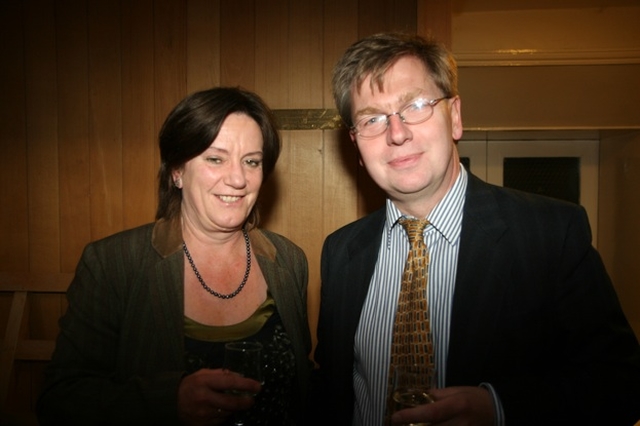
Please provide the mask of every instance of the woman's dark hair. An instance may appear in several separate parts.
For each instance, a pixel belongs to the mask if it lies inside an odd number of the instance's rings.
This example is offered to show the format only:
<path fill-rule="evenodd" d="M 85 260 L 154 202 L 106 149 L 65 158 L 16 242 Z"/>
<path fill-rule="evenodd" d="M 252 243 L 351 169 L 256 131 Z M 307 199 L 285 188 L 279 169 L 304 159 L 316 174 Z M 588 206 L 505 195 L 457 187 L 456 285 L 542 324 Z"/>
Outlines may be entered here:
<path fill-rule="evenodd" d="M 196 92 L 186 97 L 170 112 L 161 129 L 159 136 L 159 144 L 161 164 L 158 175 L 159 185 L 156 219 L 172 219 L 180 213 L 182 197 L 182 190 L 175 187 L 172 177 L 172 172 L 180 168 L 187 162 L 204 152 L 218 135 L 223 122 L 231 114 L 237 113 L 246 114 L 258 124 L 263 138 L 263 156 L 262 169 L 264 182 L 273 170 L 280 154 L 281 142 L 274 117 L 270 109 L 258 95 L 240 88 L 230 87 L 217 87 L 212 89 Z M 258 216 L 255 206 L 247 222 L 253 226 L 257 226 Z"/>

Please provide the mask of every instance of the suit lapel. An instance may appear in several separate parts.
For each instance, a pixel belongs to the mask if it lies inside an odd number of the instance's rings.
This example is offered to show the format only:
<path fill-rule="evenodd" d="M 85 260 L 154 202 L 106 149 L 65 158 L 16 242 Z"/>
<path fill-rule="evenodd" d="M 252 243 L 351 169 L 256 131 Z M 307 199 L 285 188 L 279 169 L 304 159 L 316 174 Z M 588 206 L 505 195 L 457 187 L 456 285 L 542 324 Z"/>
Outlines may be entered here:
<path fill-rule="evenodd" d="M 460 384 L 459 377 L 473 377 L 485 363 L 489 348 L 488 343 L 497 326 L 497 320 L 504 292 L 505 279 L 503 275 L 508 269 L 501 264 L 503 256 L 499 254 L 500 240 L 508 229 L 490 186 L 470 174 L 465 203 L 454 296 L 452 310 L 449 348 L 447 366 L 447 386 Z"/>
<path fill-rule="evenodd" d="M 340 323 L 340 330 L 344 339 L 340 339 L 346 351 L 351 351 L 355 334 L 359 323 L 361 311 L 369 288 L 371 278 L 376 264 L 381 238 L 382 228 L 384 224 L 385 212 L 383 208 L 360 220 L 355 229 L 342 235 L 340 240 L 334 242 L 334 247 L 340 247 L 344 244 L 342 259 L 335 259 L 338 264 L 339 276 L 334 277 L 336 285 L 332 285 L 331 310 L 340 316 L 334 320 Z M 340 254 L 333 253 L 330 255 L 340 257 Z M 327 274 L 324 279 L 331 279 Z"/>
<path fill-rule="evenodd" d="M 382 208 L 372 214 L 362 228 L 356 237 L 349 242 L 348 248 L 349 264 L 347 278 L 347 282 L 354 283 L 348 287 L 349 297 L 358 313 L 356 320 L 359 321 L 359 313 L 364 303 L 377 260 L 379 250 L 382 238 L 382 233 L 385 217 L 386 209 Z"/>

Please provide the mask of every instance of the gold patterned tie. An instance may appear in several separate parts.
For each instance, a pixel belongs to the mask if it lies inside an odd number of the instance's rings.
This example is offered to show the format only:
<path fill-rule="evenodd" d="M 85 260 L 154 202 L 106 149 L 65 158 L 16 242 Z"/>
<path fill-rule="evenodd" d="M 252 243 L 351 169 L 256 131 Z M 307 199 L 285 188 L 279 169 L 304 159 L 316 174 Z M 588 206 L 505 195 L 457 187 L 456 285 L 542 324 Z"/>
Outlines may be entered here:
<path fill-rule="evenodd" d="M 390 404 L 393 387 L 393 376 L 396 366 L 418 366 L 419 372 L 425 375 L 432 374 L 434 364 L 433 353 L 433 347 L 427 299 L 427 282 L 429 258 L 423 238 L 423 232 L 429 222 L 425 220 L 402 218 L 399 221 L 409 236 L 410 247 L 403 275 L 393 330 L 388 395 Z"/>

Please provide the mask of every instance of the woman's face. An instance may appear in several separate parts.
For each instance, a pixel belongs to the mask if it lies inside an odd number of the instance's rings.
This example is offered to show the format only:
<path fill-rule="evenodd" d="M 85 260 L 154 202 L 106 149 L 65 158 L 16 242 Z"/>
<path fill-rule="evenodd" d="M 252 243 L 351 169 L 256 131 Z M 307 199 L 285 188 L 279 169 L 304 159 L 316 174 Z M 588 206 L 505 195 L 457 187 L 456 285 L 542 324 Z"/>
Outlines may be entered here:
<path fill-rule="evenodd" d="M 262 163 L 263 157 L 263 140 L 261 131 L 257 123 L 246 114 L 235 113 L 228 116 L 223 123 L 217 137 L 203 153 L 187 162 L 182 169 L 174 171 L 173 176 L 175 182 L 178 178 L 178 186 L 182 188 L 182 203 L 181 208 L 183 220 L 188 221 L 190 225 L 204 232 L 219 231 L 227 232 L 240 229 L 248 217 L 257 200 L 263 177 Z"/>

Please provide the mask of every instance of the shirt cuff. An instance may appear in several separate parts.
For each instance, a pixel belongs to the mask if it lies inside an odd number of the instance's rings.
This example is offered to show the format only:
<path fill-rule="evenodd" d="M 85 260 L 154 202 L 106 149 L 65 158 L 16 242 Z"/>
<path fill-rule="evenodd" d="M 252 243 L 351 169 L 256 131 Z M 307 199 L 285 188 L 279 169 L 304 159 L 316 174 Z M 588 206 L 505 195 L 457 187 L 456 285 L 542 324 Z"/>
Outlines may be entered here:
<path fill-rule="evenodd" d="M 494 407 L 495 418 L 494 425 L 497 426 L 505 426 L 505 418 L 503 409 L 500 398 L 497 393 L 493 387 L 490 383 L 484 383 L 484 382 L 479 385 L 488 390 L 492 398 Z"/>

